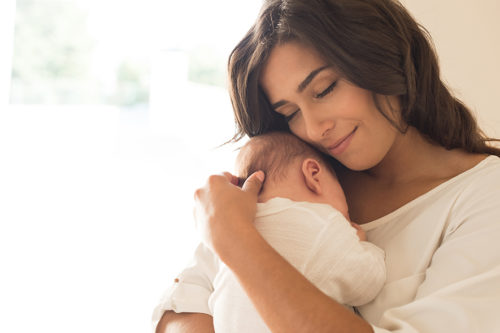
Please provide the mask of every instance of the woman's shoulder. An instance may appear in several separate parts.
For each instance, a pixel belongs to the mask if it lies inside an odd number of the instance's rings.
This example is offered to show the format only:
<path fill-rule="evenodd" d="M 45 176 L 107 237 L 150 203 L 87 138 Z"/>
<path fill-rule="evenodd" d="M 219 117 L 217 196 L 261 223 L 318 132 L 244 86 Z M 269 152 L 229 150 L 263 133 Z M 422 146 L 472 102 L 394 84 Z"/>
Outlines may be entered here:
<path fill-rule="evenodd" d="M 438 197 L 447 197 L 453 201 L 463 201 L 467 200 L 476 204 L 480 204 L 481 200 L 488 198 L 495 198 L 500 204 L 500 157 L 492 155 L 488 155 L 477 162 L 467 169 L 452 177 L 423 195 L 421 197 L 427 197 L 428 201 L 438 200 Z"/>
<path fill-rule="evenodd" d="M 478 163 L 471 168 L 458 175 L 454 178 L 452 180 L 456 179 L 457 182 L 464 183 L 468 183 L 474 187 L 479 187 L 484 186 L 483 189 L 485 190 L 490 189 L 495 190 L 495 189 L 500 191 L 500 186 L 494 186 L 500 183 L 500 157 L 493 155 L 489 155 Z"/>
<path fill-rule="evenodd" d="M 452 181 L 451 188 L 455 187 L 457 194 L 457 204 L 455 205 L 459 210 L 470 209 L 477 211 L 481 209 L 495 210 L 500 215 L 500 157 L 490 155 L 474 167 L 459 175 Z"/>
<path fill-rule="evenodd" d="M 497 156 L 490 155 L 471 168 L 456 176 L 443 184 L 423 197 L 421 208 L 426 207 L 438 214 L 445 216 L 445 234 L 450 234 L 462 226 L 467 225 L 467 229 L 476 230 L 496 226 L 500 212 L 500 158 Z M 417 210 L 419 205 L 416 205 Z"/>
<path fill-rule="evenodd" d="M 425 216 L 425 219 L 436 219 L 435 215 L 438 214 L 446 219 L 450 219 L 458 223 L 470 217 L 472 213 L 479 213 L 479 217 L 486 214 L 490 217 L 496 215 L 500 216 L 500 158 L 496 156 L 487 156 L 477 164 L 426 192 L 387 214 L 380 215 L 380 218 L 369 220 L 371 222 L 377 221 L 376 225 L 390 221 L 408 217 L 411 221 L 416 216 Z"/>
<path fill-rule="evenodd" d="M 500 157 L 495 155 L 489 155 L 481 161 L 478 165 L 481 169 L 486 169 L 492 171 L 500 172 Z"/>

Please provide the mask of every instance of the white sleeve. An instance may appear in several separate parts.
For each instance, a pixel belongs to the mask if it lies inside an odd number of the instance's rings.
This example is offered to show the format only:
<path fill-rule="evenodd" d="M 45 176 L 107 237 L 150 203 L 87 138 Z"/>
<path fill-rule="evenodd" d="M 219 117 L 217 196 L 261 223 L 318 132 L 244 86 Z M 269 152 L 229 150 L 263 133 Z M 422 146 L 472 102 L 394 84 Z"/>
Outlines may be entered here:
<path fill-rule="evenodd" d="M 500 321 L 498 312 L 500 302 L 500 190 L 478 192 L 466 196 L 467 200 L 458 200 L 453 208 L 450 218 L 453 222 L 447 229 L 440 246 L 435 251 L 422 283 L 419 287 L 414 301 L 408 304 L 386 310 L 377 326 L 373 326 L 375 333 L 399 332 L 404 333 L 427 333 L 450 332 L 458 333 L 481 332 L 500 332 Z"/>
<path fill-rule="evenodd" d="M 174 281 L 173 285 L 165 292 L 160 302 L 156 307 L 153 313 L 152 323 L 155 328 L 165 311 L 172 310 L 178 313 L 185 312 L 190 312 L 203 313 L 211 315 L 208 305 L 208 299 L 213 291 L 213 287 L 212 283 L 219 266 L 217 257 L 206 247 L 201 243 L 196 250 L 190 265 L 181 272 Z"/>
<path fill-rule="evenodd" d="M 383 250 L 371 243 L 359 240 L 356 231 L 344 217 L 339 214 L 332 219 L 329 224 L 321 233 L 314 246 L 309 253 L 309 257 L 304 273 L 320 290 L 340 303 L 353 306 L 363 305 L 374 299 L 382 288 L 386 280 L 385 255 Z"/>

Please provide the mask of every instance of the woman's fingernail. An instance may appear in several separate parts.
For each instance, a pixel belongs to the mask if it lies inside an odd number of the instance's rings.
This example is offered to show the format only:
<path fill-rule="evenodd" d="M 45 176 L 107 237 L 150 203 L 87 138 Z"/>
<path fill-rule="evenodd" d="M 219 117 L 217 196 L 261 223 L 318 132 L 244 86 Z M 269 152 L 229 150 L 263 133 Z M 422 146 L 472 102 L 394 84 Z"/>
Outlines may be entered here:
<path fill-rule="evenodd" d="M 265 177 L 265 175 L 263 171 L 258 171 L 256 175 L 257 178 L 262 182 L 264 181 Z"/>

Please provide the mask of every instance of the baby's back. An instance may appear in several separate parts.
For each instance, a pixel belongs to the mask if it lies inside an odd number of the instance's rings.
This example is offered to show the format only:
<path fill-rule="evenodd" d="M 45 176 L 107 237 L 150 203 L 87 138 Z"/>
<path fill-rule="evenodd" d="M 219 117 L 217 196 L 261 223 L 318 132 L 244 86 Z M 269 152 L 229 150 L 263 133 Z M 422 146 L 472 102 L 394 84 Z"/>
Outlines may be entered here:
<path fill-rule="evenodd" d="M 357 237 L 354 230 L 340 213 L 329 206 L 304 203 L 296 203 L 290 200 L 282 198 L 274 198 L 263 204 L 258 204 L 258 208 L 255 225 L 263 237 L 277 252 L 314 283 L 318 276 L 328 281 L 328 273 L 321 266 L 331 268 L 331 265 L 317 264 L 326 261 L 321 258 L 335 258 L 339 253 L 322 253 L 320 257 L 314 249 L 319 247 L 325 230 L 338 223 L 344 224 L 344 230 L 351 232 Z M 224 332 L 253 333 L 270 332 L 234 275 L 227 266 L 221 263 L 220 268 L 213 282 L 214 290 L 209 300 L 209 307 L 212 312 L 216 332 Z M 309 272 L 313 272 L 313 277 Z"/>

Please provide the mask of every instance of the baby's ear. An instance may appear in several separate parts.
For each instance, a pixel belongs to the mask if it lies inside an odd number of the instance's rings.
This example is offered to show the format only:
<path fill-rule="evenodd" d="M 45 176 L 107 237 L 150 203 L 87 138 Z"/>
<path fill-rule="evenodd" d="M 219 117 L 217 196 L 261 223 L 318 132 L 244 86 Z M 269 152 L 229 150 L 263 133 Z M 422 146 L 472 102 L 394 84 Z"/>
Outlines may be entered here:
<path fill-rule="evenodd" d="M 317 194 L 321 194 L 320 173 L 323 172 L 321 164 L 316 160 L 312 158 L 308 158 L 303 161 L 301 170 L 303 174 L 305 183 L 309 190 Z"/>

